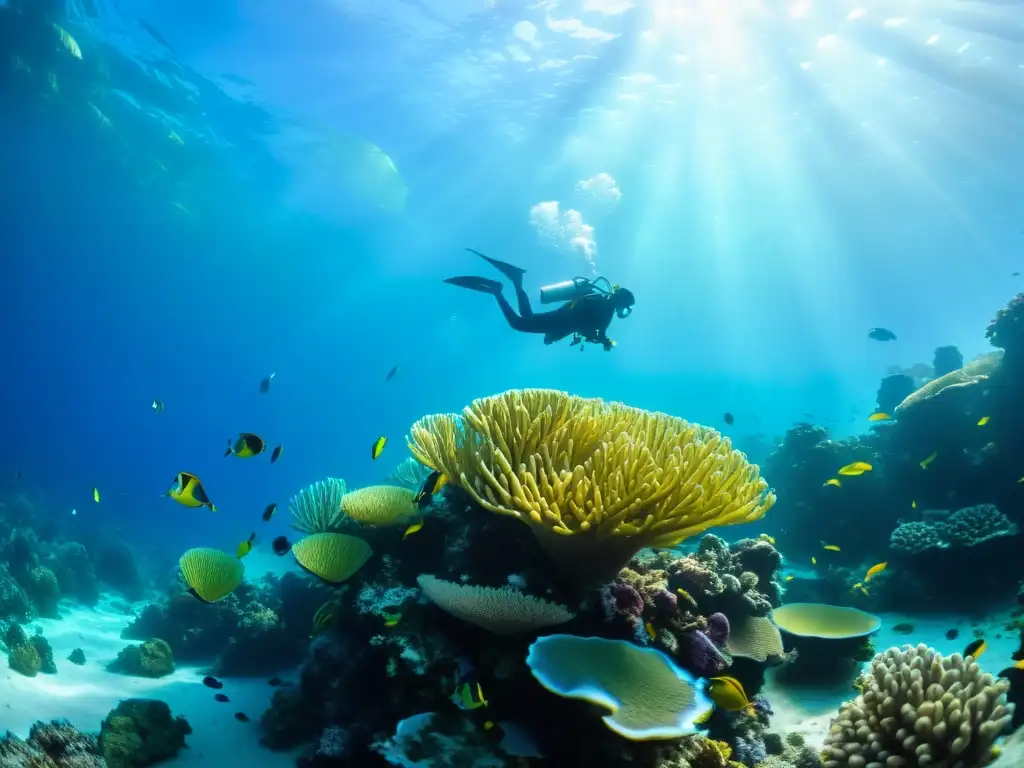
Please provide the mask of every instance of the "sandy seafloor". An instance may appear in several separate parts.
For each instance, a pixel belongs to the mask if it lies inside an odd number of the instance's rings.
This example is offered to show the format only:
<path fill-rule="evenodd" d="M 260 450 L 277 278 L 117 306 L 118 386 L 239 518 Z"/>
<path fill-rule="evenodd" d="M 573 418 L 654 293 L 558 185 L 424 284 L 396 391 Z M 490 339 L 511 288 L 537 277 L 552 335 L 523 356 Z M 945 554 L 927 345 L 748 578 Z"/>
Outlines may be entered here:
<path fill-rule="evenodd" d="M 274 690 L 264 678 L 223 678 L 224 688 L 218 692 L 203 686 L 202 679 L 209 671 L 200 666 L 177 665 L 174 673 L 161 679 L 149 679 L 108 672 L 106 666 L 124 646 L 140 641 L 122 639 L 119 634 L 135 617 L 124 612 L 122 599 L 105 595 L 93 610 L 68 602 L 61 603 L 61 620 L 39 619 L 24 627 L 31 635 L 38 626 L 53 649 L 58 674 L 28 678 L 7 668 L 5 659 L 0 670 L 0 734 L 7 730 L 25 739 L 33 722 L 66 719 L 81 731 L 98 732 L 103 718 L 124 698 L 153 698 L 163 700 L 170 706 L 173 716 L 183 715 L 194 731 L 185 739 L 188 747 L 163 765 L 244 765 L 264 767 L 295 766 L 295 752 L 272 752 L 259 745 L 258 719 L 269 706 Z M 74 648 L 83 649 L 87 663 L 80 667 L 66 660 Z M 297 669 L 277 675 L 287 681 L 297 681 Z M 243 711 L 252 721 L 245 723 L 235 720 L 234 713 Z M 230 696 L 229 704 L 213 700 L 217 692 Z M 132 606 L 139 612 L 146 604 L 145 600 Z"/>
<path fill-rule="evenodd" d="M 52 646 L 59 674 L 27 678 L 5 668 L 0 671 L 0 732 L 8 730 L 24 739 L 35 721 L 66 718 L 82 731 L 98 731 L 103 718 L 121 699 L 132 697 L 157 698 L 168 702 L 174 715 L 184 715 L 194 730 L 185 749 L 167 765 L 213 764 L 275 766 L 294 766 L 295 752 L 272 752 L 259 746 L 258 722 L 274 691 L 265 678 L 225 678 L 223 692 L 231 698 L 230 704 L 214 701 L 215 691 L 203 686 L 204 667 L 180 666 L 169 677 L 153 680 L 106 672 L 106 666 L 129 641 L 121 639 L 120 632 L 134 618 L 116 606 L 124 601 L 105 597 L 94 610 L 64 603 L 60 620 L 40 619 L 25 628 L 31 633 L 37 625 Z M 1011 664 L 1011 654 L 1018 648 L 1018 633 L 1003 629 L 1010 619 L 1009 611 L 975 619 L 953 615 L 930 614 L 919 616 L 880 614 L 884 624 L 874 638 L 875 650 L 924 642 L 946 655 L 961 651 L 974 638 L 976 628 L 983 632 L 989 647 L 978 663 L 994 675 Z M 798 732 L 812 745 L 820 747 L 840 704 L 855 695 L 851 678 L 830 688 L 782 686 L 770 672 L 763 693 L 773 708 L 772 731 L 783 733 Z M 1013 748 L 994 764 L 1000 768 L 1023 768 L 1021 752 Z M 67 656 L 78 646 L 86 653 L 87 663 L 82 668 L 67 661 Z M 905 622 L 914 626 L 911 633 L 895 632 L 894 627 Z M 234 712 L 245 712 L 253 722 L 241 723 L 234 719 Z M 960 634 L 955 640 L 946 639 L 947 630 L 956 627 Z M 286 680 L 296 680 L 297 672 L 279 674 Z M 272 568 L 276 564 L 270 559 L 256 558 Z M 140 611 L 145 602 L 133 606 Z"/>

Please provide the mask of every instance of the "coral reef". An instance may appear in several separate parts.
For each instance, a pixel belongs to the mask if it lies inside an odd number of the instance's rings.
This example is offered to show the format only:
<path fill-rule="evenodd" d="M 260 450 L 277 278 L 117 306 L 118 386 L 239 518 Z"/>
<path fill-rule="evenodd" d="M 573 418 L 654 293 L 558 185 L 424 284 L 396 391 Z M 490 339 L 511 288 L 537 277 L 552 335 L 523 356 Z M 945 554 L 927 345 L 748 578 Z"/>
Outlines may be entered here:
<path fill-rule="evenodd" d="M 68 721 L 54 721 L 49 723 L 36 722 L 31 728 L 28 739 L 23 741 L 9 733 L 0 739 L 0 764 L 6 768 L 109 768 L 108 764 L 101 758 L 96 737 L 77 731 Z"/>
<path fill-rule="evenodd" d="M 168 705 L 162 701 L 146 699 L 125 699 L 107 715 L 102 724 L 98 743 L 99 751 L 109 768 L 141 768 L 172 757 L 185 745 L 185 736 L 191 733 L 191 727 L 182 717 L 174 718 Z"/>
<path fill-rule="evenodd" d="M 171 674 L 174 670 L 174 661 L 172 649 L 167 642 L 158 638 L 152 638 L 138 645 L 130 645 L 120 651 L 116 659 L 107 666 L 110 671 L 143 677 L 158 678 Z"/>
<path fill-rule="evenodd" d="M 81 648 L 74 648 L 68 657 L 68 661 L 79 666 L 86 664 L 86 656 L 84 652 Z"/>
<path fill-rule="evenodd" d="M 982 504 L 958 510 L 943 521 L 913 521 L 901 524 L 891 534 L 889 547 L 900 553 L 914 555 L 937 549 L 952 549 L 973 547 L 1000 537 L 1017 535 L 1021 530 L 992 504 Z"/>
<path fill-rule="evenodd" d="M 857 680 L 861 695 L 842 705 L 828 735 L 822 755 L 823 768 L 861 768 L 873 764 L 913 766 L 941 765 L 955 759 L 957 765 L 974 768 L 986 765 L 995 757 L 992 748 L 996 739 L 1010 723 L 1012 710 L 1005 702 L 1006 682 L 997 682 L 980 668 L 972 658 L 965 660 L 958 654 L 946 658 L 924 645 L 890 649 L 876 656 L 869 670 Z"/>
<path fill-rule="evenodd" d="M 960 368 L 964 365 L 964 359 L 962 354 L 956 346 L 950 345 L 936 348 L 933 360 L 934 377 L 939 378 Z"/>

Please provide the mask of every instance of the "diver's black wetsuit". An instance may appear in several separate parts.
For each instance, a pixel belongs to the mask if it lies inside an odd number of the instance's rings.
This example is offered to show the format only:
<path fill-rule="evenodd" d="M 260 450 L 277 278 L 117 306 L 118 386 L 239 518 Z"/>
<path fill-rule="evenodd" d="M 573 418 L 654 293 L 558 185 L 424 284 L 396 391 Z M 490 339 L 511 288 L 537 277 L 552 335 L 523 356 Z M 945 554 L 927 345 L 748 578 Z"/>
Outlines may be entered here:
<path fill-rule="evenodd" d="M 488 257 L 475 251 L 470 251 L 485 259 L 509 278 L 515 289 L 519 313 L 516 312 L 502 293 L 502 284 L 498 281 L 480 277 L 461 277 L 447 278 L 445 282 L 462 287 L 494 295 L 510 327 L 520 332 L 544 334 L 544 344 L 551 344 L 574 334 L 589 342 L 601 344 L 607 349 L 611 348 L 612 342 L 607 336 L 607 330 L 615 314 L 616 308 L 610 296 L 605 294 L 592 294 L 581 299 L 567 303 L 555 310 L 537 313 L 533 311 L 530 300 L 523 287 L 523 277 L 525 270 Z"/>

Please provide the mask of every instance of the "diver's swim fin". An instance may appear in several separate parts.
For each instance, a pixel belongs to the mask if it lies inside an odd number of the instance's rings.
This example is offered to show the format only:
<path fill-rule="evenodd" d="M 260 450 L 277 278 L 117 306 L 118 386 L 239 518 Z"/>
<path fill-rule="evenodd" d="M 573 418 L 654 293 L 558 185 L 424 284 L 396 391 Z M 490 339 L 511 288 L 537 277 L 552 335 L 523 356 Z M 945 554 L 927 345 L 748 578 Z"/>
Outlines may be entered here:
<path fill-rule="evenodd" d="M 521 285 L 522 277 L 527 271 L 502 261 L 491 258 L 477 251 L 467 248 L 466 250 L 479 256 L 484 259 L 509 279 L 516 285 Z"/>
<path fill-rule="evenodd" d="M 502 286 L 500 282 L 481 277 L 469 276 L 460 276 L 445 279 L 443 282 L 476 291 L 496 295 L 502 292 Z"/>

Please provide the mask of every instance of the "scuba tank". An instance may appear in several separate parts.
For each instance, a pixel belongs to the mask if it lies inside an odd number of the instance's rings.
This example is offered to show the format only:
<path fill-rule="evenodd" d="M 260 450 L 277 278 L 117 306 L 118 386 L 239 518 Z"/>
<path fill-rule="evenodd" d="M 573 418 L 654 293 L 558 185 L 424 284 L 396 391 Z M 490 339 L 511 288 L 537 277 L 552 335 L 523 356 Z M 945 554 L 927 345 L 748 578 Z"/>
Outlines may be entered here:
<path fill-rule="evenodd" d="M 540 289 L 540 300 L 542 304 L 548 304 L 556 302 L 575 301 L 582 299 L 595 293 L 611 293 L 596 284 L 603 280 L 607 282 L 605 278 L 598 278 L 593 281 L 583 277 L 574 277 L 576 278 L 545 286 Z"/>

